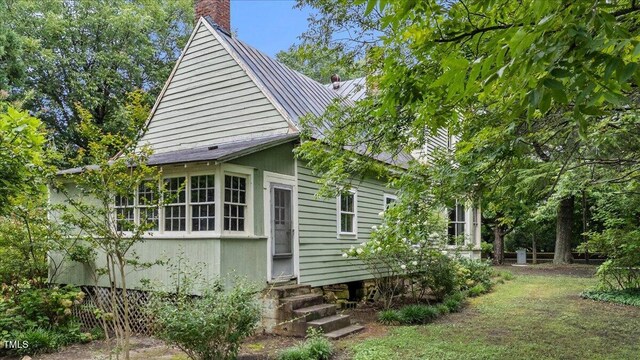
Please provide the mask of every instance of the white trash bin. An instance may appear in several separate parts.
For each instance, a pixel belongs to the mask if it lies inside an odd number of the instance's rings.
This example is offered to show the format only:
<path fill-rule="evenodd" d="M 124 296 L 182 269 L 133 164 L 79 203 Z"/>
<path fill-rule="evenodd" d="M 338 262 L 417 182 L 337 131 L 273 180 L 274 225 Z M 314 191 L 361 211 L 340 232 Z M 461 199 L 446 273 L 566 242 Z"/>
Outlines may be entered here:
<path fill-rule="evenodd" d="M 527 263 L 526 258 L 527 249 L 519 249 L 516 251 L 517 257 L 517 264 L 525 264 Z"/>

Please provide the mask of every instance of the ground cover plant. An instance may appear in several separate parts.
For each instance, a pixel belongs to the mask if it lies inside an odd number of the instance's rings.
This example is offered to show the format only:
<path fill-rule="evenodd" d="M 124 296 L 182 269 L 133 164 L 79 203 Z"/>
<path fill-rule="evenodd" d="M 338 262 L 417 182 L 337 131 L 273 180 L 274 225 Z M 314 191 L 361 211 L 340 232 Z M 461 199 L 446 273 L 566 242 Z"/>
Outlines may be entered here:
<path fill-rule="evenodd" d="M 629 306 L 617 306 L 601 302 L 589 301 L 576 296 L 585 288 L 596 285 L 597 280 L 587 275 L 571 276 L 564 274 L 575 270 L 564 271 L 553 268 L 542 267 L 538 269 L 513 270 L 516 274 L 513 281 L 496 285 L 494 291 L 480 297 L 467 299 L 468 310 L 452 314 L 427 326 L 406 326 L 394 327 L 385 336 L 366 339 L 346 339 L 344 345 L 348 350 L 350 359 L 358 360 L 429 359 L 433 358 L 446 359 L 534 359 L 579 358 L 622 359 L 635 358 L 640 351 L 640 344 L 636 341 L 640 335 L 640 309 Z"/>
<path fill-rule="evenodd" d="M 311 327 L 308 331 L 306 340 L 302 343 L 284 350 L 278 355 L 278 360 L 329 360 L 334 352 L 333 346 L 331 342 L 323 336 L 322 332 Z"/>
<path fill-rule="evenodd" d="M 11 341 L 29 345 L 12 348 L 0 348 L 0 354 L 21 355 L 42 353 L 55 351 L 62 347 L 73 343 L 89 341 L 92 339 L 92 334 L 81 332 L 79 324 L 72 314 L 72 308 L 81 304 L 84 298 L 84 293 L 74 287 L 47 287 L 32 281 L 9 286 L 4 283 L 0 289 L 0 341 Z"/>
<path fill-rule="evenodd" d="M 622 290 L 587 290 L 581 293 L 582 297 L 587 299 L 617 303 L 627 305 L 631 305 L 640 307 L 640 289 L 626 289 Z"/>

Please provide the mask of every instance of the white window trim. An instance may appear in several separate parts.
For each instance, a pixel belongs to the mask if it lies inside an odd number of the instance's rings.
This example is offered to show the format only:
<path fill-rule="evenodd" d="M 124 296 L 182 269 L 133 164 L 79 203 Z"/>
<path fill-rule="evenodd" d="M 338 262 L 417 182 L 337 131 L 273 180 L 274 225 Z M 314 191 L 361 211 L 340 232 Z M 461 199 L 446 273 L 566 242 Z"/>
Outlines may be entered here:
<path fill-rule="evenodd" d="M 158 189 L 167 178 L 186 177 L 185 194 L 186 218 L 185 231 L 164 231 L 164 205 L 160 205 L 158 209 L 158 231 L 146 231 L 143 237 L 149 239 L 154 238 L 158 239 L 163 238 L 169 239 L 176 238 L 219 238 L 223 237 L 236 238 L 262 238 L 255 235 L 254 230 L 254 185 L 253 168 L 234 164 L 223 164 L 207 169 L 198 169 L 194 171 L 185 170 L 189 165 L 176 169 L 172 169 L 163 173 L 163 177 L 159 178 Z M 190 197 L 191 185 L 191 176 L 214 175 L 215 231 L 192 231 L 192 213 Z M 244 176 L 247 180 L 245 231 L 223 231 L 224 205 L 224 175 Z M 138 189 L 134 190 L 134 222 L 139 225 L 140 215 L 138 204 Z M 128 231 L 122 234 L 130 237 L 132 232 Z M 115 196 L 113 207 L 115 217 Z"/>
<path fill-rule="evenodd" d="M 353 238 L 357 238 L 358 232 L 358 198 L 356 189 L 351 189 L 346 192 L 352 193 L 354 198 L 353 228 L 353 232 L 345 232 L 341 231 L 341 212 L 342 214 L 341 205 L 341 200 L 342 194 L 339 194 L 336 199 L 336 210 L 337 234 L 339 238 L 347 238 L 351 239 Z"/>
<path fill-rule="evenodd" d="M 232 164 L 223 164 L 221 167 L 221 178 L 219 183 L 220 195 L 220 206 L 216 208 L 220 210 L 220 230 L 222 235 L 249 235 L 253 234 L 254 230 L 253 183 L 253 168 L 250 168 Z M 225 175 L 245 177 L 247 179 L 246 186 L 246 200 L 245 223 L 244 231 L 238 231 L 224 230 L 224 179 Z"/>
<path fill-rule="evenodd" d="M 452 222 L 449 218 L 449 214 L 450 208 L 447 208 L 445 214 L 447 221 L 447 230 L 446 234 L 447 238 L 446 243 L 446 248 L 453 249 L 457 249 L 462 246 L 468 244 L 468 229 L 469 231 L 468 216 L 467 217 L 468 210 L 467 203 L 463 203 L 462 205 L 464 209 L 463 213 L 464 215 L 464 221 L 457 221 L 457 206 L 461 203 L 456 200 L 454 207 L 456 214 L 456 221 Z M 456 236 L 462 236 L 464 241 L 460 244 L 450 244 L 449 241 L 450 241 L 448 232 L 448 228 L 450 223 L 458 224 L 462 223 L 464 226 L 463 233 Z"/>
<path fill-rule="evenodd" d="M 384 193 L 383 200 L 383 211 L 386 211 L 387 207 L 387 200 L 390 199 L 394 200 L 395 203 L 397 200 L 397 196 L 392 194 Z"/>

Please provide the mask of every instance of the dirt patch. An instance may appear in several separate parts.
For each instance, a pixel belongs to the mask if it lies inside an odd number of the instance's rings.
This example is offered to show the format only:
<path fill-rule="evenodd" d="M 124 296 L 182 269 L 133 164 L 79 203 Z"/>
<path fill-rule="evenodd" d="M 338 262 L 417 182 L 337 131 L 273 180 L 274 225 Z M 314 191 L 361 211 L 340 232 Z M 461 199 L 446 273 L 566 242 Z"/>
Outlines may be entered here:
<path fill-rule="evenodd" d="M 512 272 L 515 275 L 531 275 L 554 276 L 568 276 L 588 278 L 593 277 L 597 269 L 596 265 L 577 264 L 563 265 L 557 265 L 546 263 L 542 264 L 535 264 L 537 265 L 529 264 L 520 266 L 516 265 L 511 265 L 495 266 L 494 268 L 499 271 L 504 270 Z"/>

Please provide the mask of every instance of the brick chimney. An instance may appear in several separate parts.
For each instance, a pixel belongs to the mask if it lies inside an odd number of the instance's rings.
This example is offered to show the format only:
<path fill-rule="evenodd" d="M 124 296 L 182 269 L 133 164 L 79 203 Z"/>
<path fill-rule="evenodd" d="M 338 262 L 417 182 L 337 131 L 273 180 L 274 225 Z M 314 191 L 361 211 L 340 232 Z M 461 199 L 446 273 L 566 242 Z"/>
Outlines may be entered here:
<path fill-rule="evenodd" d="M 223 30 L 228 33 L 230 33 L 230 0 L 195 0 L 195 9 L 196 21 L 198 21 L 201 17 L 210 16 L 213 21 Z"/>

